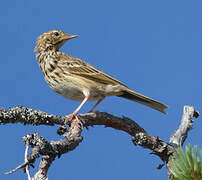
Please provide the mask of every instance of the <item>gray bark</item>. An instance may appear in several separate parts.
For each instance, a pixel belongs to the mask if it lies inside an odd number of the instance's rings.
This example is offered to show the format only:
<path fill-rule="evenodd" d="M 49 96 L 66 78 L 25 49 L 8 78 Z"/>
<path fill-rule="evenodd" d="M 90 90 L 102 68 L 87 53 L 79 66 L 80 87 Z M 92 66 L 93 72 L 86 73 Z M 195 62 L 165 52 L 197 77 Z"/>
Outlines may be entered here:
<path fill-rule="evenodd" d="M 58 141 L 54 141 L 48 142 L 45 138 L 41 137 L 38 133 L 30 134 L 23 137 L 23 141 L 27 149 L 28 146 L 32 148 L 31 154 L 29 155 L 25 153 L 25 158 L 24 163 L 21 164 L 16 168 L 7 173 L 8 174 L 12 173 L 22 168 L 25 170 L 29 178 L 29 171 L 28 173 L 29 166 L 32 166 L 36 159 L 41 156 L 42 158 L 37 172 L 32 178 L 32 180 L 47 180 L 47 173 L 50 166 L 57 156 L 59 157 L 64 154 L 75 149 L 83 139 L 81 133 L 84 127 L 88 128 L 89 126 L 98 125 L 102 125 L 116 129 L 124 131 L 130 135 L 132 139 L 134 145 L 138 145 L 148 149 L 152 150 L 152 154 L 158 155 L 163 162 L 163 164 L 158 166 L 159 170 L 165 163 L 168 169 L 168 179 L 171 180 L 172 179 L 172 175 L 169 170 L 170 169 L 169 158 L 176 150 L 176 146 L 181 146 L 185 140 L 188 132 L 191 128 L 193 123 L 193 117 L 198 117 L 199 113 L 195 111 L 193 107 L 187 106 L 184 107 L 183 118 L 182 118 L 180 126 L 170 138 L 170 143 L 166 143 L 158 137 L 151 136 L 141 127 L 135 122 L 129 118 L 125 117 L 120 118 L 104 112 L 98 112 L 84 114 L 80 114 L 78 118 L 67 120 L 66 121 L 66 117 L 62 116 L 51 115 L 40 111 L 20 106 L 17 107 L 8 109 L 9 110 L 0 109 L 0 124 L 17 123 L 29 124 L 36 125 L 45 125 L 52 126 L 57 124 L 61 125 L 58 130 L 58 134 L 63 136 L 65 139 Z M 66 126 L 70 127 L 67 130 Z"/>

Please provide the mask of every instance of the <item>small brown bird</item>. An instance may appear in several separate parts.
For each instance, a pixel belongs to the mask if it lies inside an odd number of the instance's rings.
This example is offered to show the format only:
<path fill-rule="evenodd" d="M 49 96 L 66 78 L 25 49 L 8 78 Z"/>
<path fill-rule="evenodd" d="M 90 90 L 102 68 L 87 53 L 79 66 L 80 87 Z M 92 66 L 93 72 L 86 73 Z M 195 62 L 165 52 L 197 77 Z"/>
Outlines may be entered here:
<path fill-rule="evenodd" d="M 118 96 L 124 98 L 143 104 L 159 111 L 166 114 L 165 110 L 167 106 L 157 101 L 147 97 L 135 92 L 119 81 L 107 74 L 99 70 L 85 62 L 80 59 L 70 56 L 59 51 L 59 48 L 67 41 L 73 38 L 77 37 L 77 35 L 69 35 L 62 31 L 58 30 L 52 30 L 42 34 L 42 35 L 38 37 L 37 42 L 35 49 L 37 52 L 36 57 L 39 63 L 39 65 L 44 75 L 45 79 L 51 88 L 56 92 L 66 98 L 71 99 L 77 101 L 81 101 L 81 104 L 77 108 L 71 115 L 71 117 L 75 117 L 80 109 L 86 101 L 98 101 L 92 108 L 89 112 L 92 112 L 95 108 L 105 97 L 110 96 Z"/>

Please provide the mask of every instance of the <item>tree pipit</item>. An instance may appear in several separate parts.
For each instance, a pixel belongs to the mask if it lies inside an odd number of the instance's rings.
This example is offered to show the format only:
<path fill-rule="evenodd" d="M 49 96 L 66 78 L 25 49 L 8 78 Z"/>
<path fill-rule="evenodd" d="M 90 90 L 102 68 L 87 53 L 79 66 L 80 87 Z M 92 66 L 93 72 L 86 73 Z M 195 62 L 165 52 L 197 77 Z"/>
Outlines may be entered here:
<path fill-rule="evenodd" d="M 58 30 L 52 30 L 42 34 L 42 35 L 38 37 L 37 42 L 35 49 L 37 53 L 36 56 L 40 67 L 44 75 L 45 79 L 51 88 L 57 93 L 69 99 L 77 101 L 81 101 L 81 103 L 71 115 L 67 116 L 68 118 L 72 117 L 76 117 L 77 113 L 85 103 L 87 101 L 98 101 L 92 108 L 89 112 L 92 112 L 96 107 L 105 97 L 112 96 L 117 96 L 131 100 L 142 104 L 148 106 L 161 112 L 166 114 L 165 110 L 167 107 L 166 105 L 150 98 L 135 92 L 119 81 L 107 74 L 80 59 L 63 53 L 59 51 L 60 47 L 67 41 L 73 38 L 77 37 L 77 35 L 69 35 L 62 31 Z"/>

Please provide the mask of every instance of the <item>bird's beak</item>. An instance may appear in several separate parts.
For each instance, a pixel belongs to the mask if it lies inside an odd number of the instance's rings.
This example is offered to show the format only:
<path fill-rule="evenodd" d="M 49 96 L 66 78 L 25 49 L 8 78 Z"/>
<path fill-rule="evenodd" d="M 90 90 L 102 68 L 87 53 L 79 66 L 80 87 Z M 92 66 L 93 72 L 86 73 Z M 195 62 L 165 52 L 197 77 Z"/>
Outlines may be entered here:
<path fill-rule="evenodd" d="M 64 40 L 70 40 L 70 39 L 78 37 L 80 35 L 66 35 L 64 38 Z"/>

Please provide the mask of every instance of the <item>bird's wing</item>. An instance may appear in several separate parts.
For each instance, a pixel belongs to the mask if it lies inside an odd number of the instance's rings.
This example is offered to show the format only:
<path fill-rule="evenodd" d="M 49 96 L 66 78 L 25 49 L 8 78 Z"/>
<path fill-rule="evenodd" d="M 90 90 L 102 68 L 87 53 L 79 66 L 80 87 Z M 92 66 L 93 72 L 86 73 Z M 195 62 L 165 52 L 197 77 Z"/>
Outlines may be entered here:
<path fill-rule="evenodd" d="M 105 73 L 100 70 L 97 69 L 91 65 L 85 62 L 78 58 L 73 57 L 68 55 L 63 54 L 62 62 L 60 63 L 64 64 L 64 63 L 66 64 L 62 67 L 67 69 L 66 70 L 67 71 L 72 74 L 86 78 L 99 83 L 102 84 L 109 84 L 116 85 L 118 84 L 126 87 L 125 85 L 116 79 Z M 65 71 L 65 69 L 63 70 Z"/>

